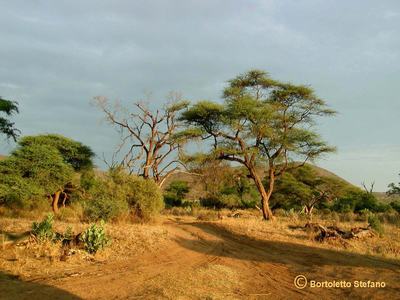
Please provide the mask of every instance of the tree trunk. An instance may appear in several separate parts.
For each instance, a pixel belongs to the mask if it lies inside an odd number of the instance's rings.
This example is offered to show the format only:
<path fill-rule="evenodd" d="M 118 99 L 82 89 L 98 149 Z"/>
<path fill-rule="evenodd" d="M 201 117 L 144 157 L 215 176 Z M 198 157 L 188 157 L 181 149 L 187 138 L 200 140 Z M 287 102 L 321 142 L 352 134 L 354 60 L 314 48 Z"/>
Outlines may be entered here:
<path fill-rule="evenodd" d="M 250 169 L 251 177 L 252 177 L 259 192 L 261 196 L 261 208 L 263 215 L 263 219 L 266 220 L 272 220 L 275 218 L 274 217 L 271 210 L 269 206 L 269 200 L 272 193 L 273 187 L 273 182 L 271 186 L 271 179 L 270 182 L 269 188 L 268 192 L 266 191 L 261 179 L 254 169 Z M 274 176 L 273 179 L 274 181 Z"/>
<path fill-rule="evenodd" d="M 312 210 L 313 212 L 314 205 L 305 205 L 304 208 L 304 212 L 305 212 L 307 216 L 310 221 L 312 220 Z"/>
<path fill-rule="evenodd" d="M 57 191 L 52 197 L 52 208 L 54 213 L 57 214 L 58 212 L 58 204 L 61 192 L 62 191 Z"/>

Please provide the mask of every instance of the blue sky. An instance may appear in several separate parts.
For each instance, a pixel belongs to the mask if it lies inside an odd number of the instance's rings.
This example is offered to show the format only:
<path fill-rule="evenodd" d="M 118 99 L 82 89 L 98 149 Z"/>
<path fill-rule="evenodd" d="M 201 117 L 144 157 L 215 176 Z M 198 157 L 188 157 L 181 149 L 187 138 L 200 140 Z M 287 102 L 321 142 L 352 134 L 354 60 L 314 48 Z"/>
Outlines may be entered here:
<path fill-rule="evenodd" d="M 333 1 L 325 0 L 283 1 L 98 1 L 17 1 L 0 1 L 0 96 L 19 101 L 21 113 L 14 120 L 25 135 L 47 132 L 61 133 L 90 145 L 100 157 L 103 152 L 108 156 L 117 142 L 117 134 L 101 121 L 103 115 L 89 103 L 94 96 L 101 95 L 127 103 L 143 98 L 145 93 L 151 92 L 154 104 L 163 103 L 169 91 L 178 91 L 192 101 L 203 99 L 219 100 L 226 81 L 252 68 L 265 69 L 276 79 L 311 85 L 339 114 L 334 118 L 320 121 L 320 132 L 327 141 L 338 147 L 338 152 L 317 162 L 355 184 L 376 182 L 376 191 L 384 191 L 389 182 L 397 181 L 400 170 L 400 100 L 397 92 L 400 82 L 400 1 Z M 14 146 L 3 141 L 1 152 L 8 153 Z"/>

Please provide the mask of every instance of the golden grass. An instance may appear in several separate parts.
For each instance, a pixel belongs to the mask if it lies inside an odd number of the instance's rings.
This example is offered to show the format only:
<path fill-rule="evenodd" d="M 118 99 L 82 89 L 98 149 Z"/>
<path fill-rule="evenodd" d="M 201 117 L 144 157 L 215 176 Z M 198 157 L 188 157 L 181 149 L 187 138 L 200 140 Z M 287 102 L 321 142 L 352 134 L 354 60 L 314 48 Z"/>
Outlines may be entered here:
<path fill-rule="evenodd" d="M 273 221 L 263 221 L 259 216 L 246 214 L 237 219 L 226 217 L 216 223 L 220 226 L 234 233 L 243 235 L 261 240 L 273 240 L 294 243 L 327 249 L 344 250 L 355 253 L 373 255 L 383 257 L 400 259 L 400 228 L 390 224 L 381 224 L 384 228 L 385 234 L 380 237 L 377 233 L 373 238 L 354 239 L 339 241 L 334 241 L 318 242 L 314 240 L 315 233 L 309 232 L 303 229 L 307 219 L 296 216 L 288 217 L 280 217 Z M 317 222 L 323 225 L 328 226 L 334 225 L 342 229 L 348 230 L 355 227 L 366 227 L 368 223 L 359 221 L 341 222 L 336 220 L 332 221 L 314 217 L 313 222 Z"/>
<path fill-rule="evenodd" d="M 160 274 L 148 281 L 141 291 L 137 292 L 145 299 L 147 294 L 151 299 L 216 299 L 238 299 L 237 296 L 228 292 L 239 289 L 242 284 L 237 270 L 225 265 L 207 263 L 197 268 L 189 270 L 183 273 L 173 272 L 166 272 Z"/>
<path fill-rule="evenodd" d="M 106 231 L 111 240 L 110 246 L 100 251 L 94 255 L 90 255 L 83 250 L 77 249 L 73 250 L 74 254 L 68 257 L 67 261 L 59 261 L 63 253 L 60 241 L 56 243 L 50 242 L 38 243 L 31 241 L 26 241 L 30 234 L 21 237 L 25 242 L 18 244 L 5 246 L 1 245 L 3 241 L 7 243 L 7 236 L 14 234 L 28 232 L 31 228 L 33 220 L 27 219 L 2 218 L 0 221 L 0 231 L 8 234 L 0 234 L 0 269 L 9 273 L 23 277 L 40 277 L 59 274 L 78 267 L 83 267 L 88 264 L 129 259 L 144 252 L 152 252 L 159 251 L 168 237 L 168 233 L 163 226 L 155 224 L 105 224 Z M 54 226 L 54 230 L 58 232 L 64 232 L 69 225 L 75 234 L 83 231 L 90 224 L 78 223 L 67 223 L 60 221 L 55 221 Z"/>

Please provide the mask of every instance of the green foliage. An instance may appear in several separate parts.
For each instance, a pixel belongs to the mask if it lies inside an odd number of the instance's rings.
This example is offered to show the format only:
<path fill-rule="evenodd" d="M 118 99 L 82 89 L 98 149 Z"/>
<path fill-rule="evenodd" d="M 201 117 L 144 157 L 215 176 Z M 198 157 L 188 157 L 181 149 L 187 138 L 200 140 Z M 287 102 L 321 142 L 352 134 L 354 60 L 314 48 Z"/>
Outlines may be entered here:
<path fill-rule="evenodd" d="M 339 212 L 354 212 L 358 213 L 367 210 L 373 212 L 384 212 L 389 210 L 390 206 L 385 204 L 379 203 L 376 197 L 371 193 L 359 190 L 352 190 L 336 200 L 333 204 L 332 207 L 333 210 Z"/>
<path fill-rule="evenodd" d="M 337 179 L 326 176 L 322 176 L 318 175 L 316 169 L 307 164 L 304 166 L 290 170 L 277 179 L 275 183 L 275 191 L 271 199 L 271 207 L 287 209 L 293 208 L 300 209 L 304 206 L 311 207 L 316 207 L 320 208 L 327 207 L 329 202 L 342 196 L 348 187 L 347 184 Z M 268 181 L 264 184 L 268 185 Z"/>
<path fill-rule="evenodd" d="M 72 227 L 70 226 L 68 226 L 63 234 L 63 239 L 69 240 L 73 239 L 74 235 L 72 229 Z"/>
<path fill-rule="evenodd" d="M 164 207 L 164 203 L 162 193 L 160 189 L 154 181 L 150 179 L 145 179 L 141 177 L 136 177 L 129 185 L 131 190 L 128 199 L 128 203 L 135 211 L 136 215 L 137 215 L 144 220 L 149 220 L 160 212 Z"/>
<path fill-rule="evenodd" d="M 395 200 L 397 201 L 392 201 L 390 204 L 391 207 L 399 213 L 400 213 L 400 200 Z"/>
<path fill-rule="evenodd" d="M 384 233 L 384 229 L 377 215 L 373 214 L 371 214 L 368 218 L 368 222 L 372 229 L 376 231 L 379 235 L 382 235 Z"/>
<path fill-rule="evenodd" d="M 241 200 L 239 196 L 235 194 L 224 194 L 226 195 L 221 195 L 220 200 L 223 205 L 223 207 L 232 209 L 233 208 L 241 207 L 242 205 Z"/>
<path fill-rule="evenodd" d="M 37 198 L 45 198 L 59 189 L 72 180 L 73 174 L 73 169 L 63 161 L 57 150 L 45 145 L 29 145 L 31 146 L 21 147 L 16 150 L 6 159 L 0 162 L 0 203 L 10 206 L 15 206 L 25 208 L 29 208 L 32 201 Z"/>
<path fill-rule="evenodd" d="M 224 204 L 221 200 L 220 197 L 216 197 L 209 195 L 210 196 L 200 198 L 200 205 L 203 207 L 209 208 L 218 209 L 224 208 Z"/>
<path fill-rule="evenodd" d="M 175 180 L 177 181 L 173 181 L 166 190 L 168 192 L 172 193 L 177 196 L 176 197 L 180 199 L 184 199 L 184 198 L 189 191 L 189 187 L 187 182 L 185 181 Z"/>
<path fill-rule="evenodd" d="M 89 172 L 92 165 L 91 159 L 93 155 L 90 148 L 72 140 L 58 135 L 41 135 L 37 136 L 28 136 L 23 138 L 18 142 L 18 146 L 7 159 L 0 161 L 0 204 L 16 207 L 25 208 L 29 208 L 39 199 L 45 199 L 56 192 L 64 189 L 68 190 L 74 184 L 77 171 L 84 172 Z"/>
<path fill-rule="evenodd" d="M 15 142 L 20 132 L 19 130 L 15 128 L 14 123 L 9 120 L 9 119 L 4 117 L 0 117 L 0 133 L 5 134 L 7 138 L 12 138 Z M 2 113 L 9 117 L 16 113 L 19 113 L 18 107 L 18 103 L 13 101 L 7 100 L 4 99 L 0 97 L 0 113 Z"/>
<path fill-rule="evenodd" d="M 288 168 L 286 162 L 293 160 L 312 160 L 324 154 L 336 150 L 324 142 L 313 127 L 316 118 L 333 115 L 335 112 L 327 107 L 325 101 L 317 97 L 312 89 L 307 86 L 282 83 L 272 79 L 266 72 L 258 70 L 252 70 L 229 81 L 229 85 L 225 89 L 223 94 L 224 104 L 206 101 L 202 101 L 195 104 L 182 114 L 182 119 L 188 123 L 188 137 L 193 136 L 193 129 L 197 129 L 201 138 L 210 140 L 212 146 L 206 156 L 216 159 L 236 162 L 247 168 L 252 178 L 259 183 L 259 178 L 255 171 L 257 165 L 264 163 L 270 166 L 272 171 L 270 177 L 282 175 Z M 261 185 L 257 184 L 260 195 L 263 199 L 264 205 L 268 207 L 265 188 Z"/>
<path fill-rule="evenodd" d="M 92 191 L 91 200 L 86 202 L 84 206 L 84 214 L 86 218 L 91 221 L 96 221 L 102 219 L 107 221 L 116 219 L 123 214 L 128 212 L 128 204 L 124 198 L 123 195 L 119 195 L 111 190 L 105 187 L 99 187 Z"/>
<path fill-rule="evenodd" d="M 389 190 L 388 188 L 387 195 L 391 196 L 396 195 L 400 195 L 400 181 L 397 185 L 394 183 L 390 183 L 388 186 Z"/>
<path fill-rule="evenodd" d="M 94 221 L 101 219 L 108 220 L 113 220 L 130 211 L 143 220 L 148 220 L 160 212 L 164 208 L 164 203 L 161 191 L 155 182 L 150 179 L 147 180 L 136 176 L 127 174 L 122 168 L 116 168 L 101 176 L 90 177 L 90 181 L 89 188 L 86 192 L 84 197 L 85 215 L 87 219 Z"/>
<path fill-rule="evenodd" d="M 112 175 L 109 173 L 104 176 L 93 177 L 89 176 L 86 187 L 87 187 L 86 194 L 87 199 L 84 202 L 84 214 L 86 218 L 91 221 L 104 220 L 109 221 L 117 218 L 123 214 L 128 212 L 127 192 L 125 186 L 120 184 L 116 183 Z"/>
<path fill-rule="evenodd" d="M 166 205 L 166 206 L 170 207 L 177 206 L 182 206 L 184 198 L 189 191 L 189 187 L 187 182 L 185 181 L 181 181 L 178 180 L 171 182 L 167 189 L 166 188 L 166 193 L 164 193 L 164 201 Z"/>
<path fill-rule="evenodd" d="M 0 205 L 4 205 L 11 208 L 29 209 L 34 206 L 35 200 L 37 201 L 44 193 L 43 188 L 39 186 L 33 181 L 24 179 L 18 174 L 10 174 L 6 175 L 2 175 L 0 178 Z M 0 171 L 2 168 L 1 161 L 0 163 Z M 0 173 L 5 174 L 1 172 L 1 170 Z"/>
<path fill-rule="evenodd" d="M 332 208 L 333 211 L 344 213 L 349 212 L 354 212 L 356 199 L 351 195 L 349 195 L 338 199 L 333 203 Z"/>
<path fill-rule="evenodd" d="M 94 157 L 94 152 L 87 146 L 81 143 L 57 134 L 47 134 L 49 135 L 27 136 L 23 138 L 19 141 L 20 147 L 25 147 L 35 145 L 42 145 L 50 147 L 57 150 L 61 155 L 63 159 L 68 165 L 72 166 L 75 171 L 81 171 L 91 169 L 93 166 L 92 158 Z"/>
<path fill-rule="evenodd" d="M 110 241 L 105 231 L 104 226 L 104 222 L 102 221 L 99 225 L 93 224 L 88 228 L 84 231 L 80 237 L 80 239 L 84 244 L 85 250 L 90 253 L 93 254 L 107 246 L 110 242 Z"/>
<path fill-rule="evenodd" d="M 44 220 L 39 223 L 35 222 L 32 225 L 32 233 L 39 241 L 43 241 L 47 240 L 51 241 L 55 238 L 55 234 L 53 230 L 53 216 L 52 214 L 48 214 Z"/>

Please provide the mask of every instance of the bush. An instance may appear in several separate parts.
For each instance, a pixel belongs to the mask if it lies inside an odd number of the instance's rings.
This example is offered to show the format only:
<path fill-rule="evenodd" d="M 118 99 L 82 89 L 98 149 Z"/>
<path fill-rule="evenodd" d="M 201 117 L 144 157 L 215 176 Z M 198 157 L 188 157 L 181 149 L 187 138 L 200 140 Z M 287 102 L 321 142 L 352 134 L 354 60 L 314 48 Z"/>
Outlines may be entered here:
<path fill-rule="evenodd" d="M 367 192 L 361 191 L 352 191 L 343 197 L 336 200 L 331 207 L 334 211 L 343 213 L 354 212 L 359 212 L 367 209 L 372 212 L 384 212 L 390 209 L 389 205 L 383 204 L 378 202 L 377 198 L 372 194 Z"/>
<path fill-rule="evenodd" d="M 336 212 L 344 213 L 349 212 L 353 212 L 355 207 L 355 202 L 354 198 L 350 197 L 346 197 L 344 198 L 340 198 L 335 201 L 332 206 L 332 210 Z"/>
<path fill-rule="evenodd" d="M 247 198 L 246 195 L 240 200 L 241 205 L 240 206 L 245 209 L 254 208 L 255 208 L 259 200 L 256 196 L 249 195 Z"/>
<path fill-rule="evenodd" d="M 177 196 L 171 193 L 165 193 L 164 196 L 164 201 L 165 205 L 167 208 L 174 207 L 180 207 L 184 204 L 183 203 L 182 199 L 177 198 Z"/>
<path fill-rule="evenodd" d="M 123 184 L 117 184 L 110 172 L 102 176 L 90 177 L 90 184 L 85 185 L 88 187 L 86 198 L 83 202 L 84 214 L 85 219 L 91 221 L 106 220 L 104 221 L 114 220 L 124 213 L 128 213 L 127 193 Z"/>
<path fill-rule="evenodd" d="M 382 235 L 384 233 L 384 229 L 377 215 L 371 214 L 368 218 L 368 222 L 370 227 L 374 230 L 380 235 Z"/>
<path fill-rule="evenodd" d="M 106 220 L 114 220 L 121 216 L 130 212 L 143 220 L 148 220 L 160 212 L 164 207 L 164 203 L 161 191 L 155 182 L 151 179 L 147 180 L 136 176 L 127 174 L 122 168 L 114 168 L 102 176 L 98 175 L 94 178 L 90 178 L 89 188 L 84 199 L 84 214 L 86 218 L 92 221 L 96 221 L 101 219 Z"/>
<path fill-rule="evenodd" d="M 111 193 L 108 190 L 104 189 L 104 193 L 100 192 L 101 188 L 93 195 L 93 199 L 85 203 L 84 214 L 87 219 L 91 221 L 103 220 L 107 221 L 116 219 L 124 213 L 128 211 L 128 204 L 125 199 L 116 196 Z"/>
<path fill-rule="evenodd" d="M 104 226 L 104 222 L 102 221 L 99 225 L 93 224 L 82 233 L 80 239 L 83 243 L 86 251 L 90 253 L 90 254 L 94 254 L 98 251 L 102 249 L 107 246 L 110 242 L 105 232 Z"/>
<path fill-rule="evenodd" d="M 149 220 L 160 212 L 164 207 L 164 202 L 162 194 L 160 189 L 155 182 L 149 179 L 145 179 L 141 177 L 132 177 L 133 181 L 129 184 L 131 190 L 130 194 L 128 198 L 128 203 L 130 207 L 134 209 L 135 213 L 139 217 L 144 220 Z"/>
<path fill-rule="evenodd" d="M 392 201 L 390 204 L 391 207 L 399 213 L 400 213 L 400 200 L 395 200 L 397 201 Z"/>
<path fill-rule="evenodd" d="M 211 196 L 207 196 L 209 197 L 200 198 L 200 205 L 203 207 L 216 209 L 220 209 L 224 207 L 224 205 L 218 197 Z"/>
<path fill-rule="evenodd" d="M 220 200 L 224 208 L 232 208 L 239 207 L 241 206 L 241 202 L 240 197 L 234 194 L 228 194 L 226 195 L 222 195 L 220 198 Z"/>
<path fill-rule="evenodd" d="M 183 200 L 188 192 L 189 192 L 189 187 L 187 182 L 183 181 L 175 180 L 176 181 L 172 181 L 166 190 L 166 193 L 164 193 L 164 200 L 166 207 L 178 207 L 182 206 L 184 201 Z"/>
<path fill-rule="evenodd" d="M 41 222 L 40 223 L 34 222 L 32 225 L 32 234 L 40 241 L 50 240 L 50 241 L 54 239 L 55 235 L 55 234 L 53 230 L 53 214 L 48 214 L 45 219 Z"/>

